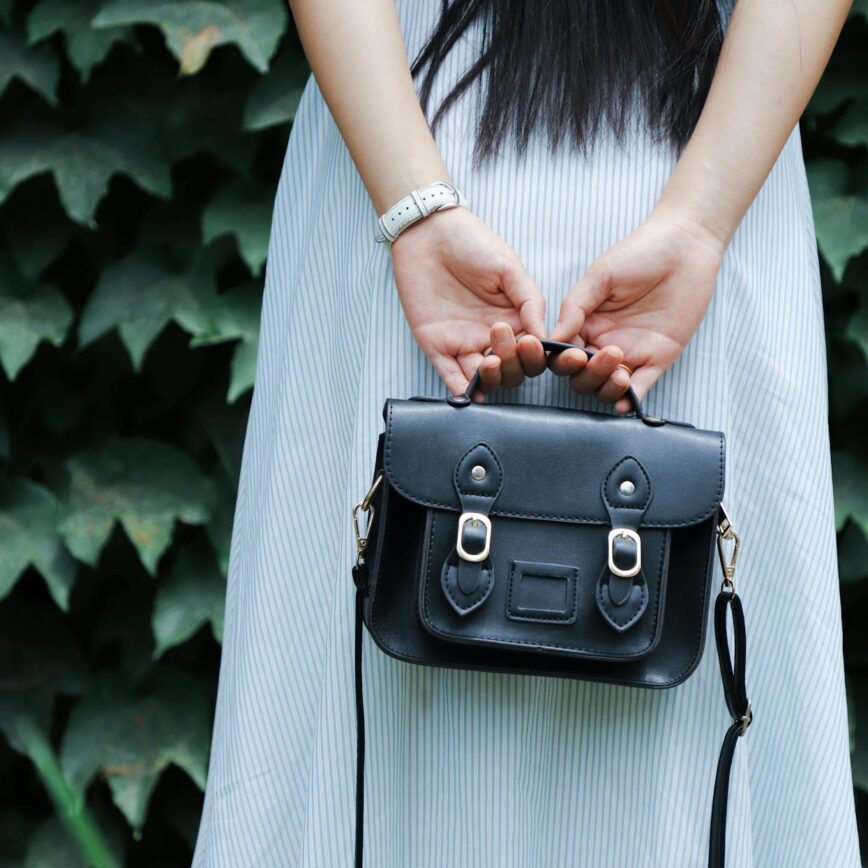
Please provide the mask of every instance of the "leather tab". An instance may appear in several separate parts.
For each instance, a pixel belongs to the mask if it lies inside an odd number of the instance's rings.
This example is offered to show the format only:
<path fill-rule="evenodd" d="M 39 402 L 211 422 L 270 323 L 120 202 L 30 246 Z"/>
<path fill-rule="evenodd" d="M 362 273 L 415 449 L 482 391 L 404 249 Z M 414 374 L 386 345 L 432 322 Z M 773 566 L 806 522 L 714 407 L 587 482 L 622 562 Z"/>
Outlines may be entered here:
<path fill-rule="evenodd" d="M 453 477 L 454 486 L 458 494 L 462 512 L 477 512 L 488 515 L 502 487 L 503 475 L 501 463 L 491 448 L 484 443 L 479 443 L 469 449 L 456 464 Z M 474 476 L 473 470 L 477 467 L 481 468 L 481 479 Z"/>
<path fill-rule="evenodd" d="M 641 463 L 630 455 L 615 464 L 604 480 L 601 493 L 613 530 L 621 528 L 638 533 L 643 518 L 652 499 L 652 487 L 650 478 Z M 645 612 L 649 599 L 646 582 L 642 568 L 635 576 L 621 576 L 610 570 L 607 562 L 602 571 L 597 584 L 596 595 L 598 609 L 603 617 L 615 631 L 624 632 L 637 622 Z M 627 534 L 613 534 L 611 541 L 611 559 L 614 566 L 627 573 L 635 566 L 641 555 L 637 542 Z"/>
<path fill-rule="evenodd" d="M 487 518 L 502 488 L 503 474 L 501 463 L 491 448 L 484 443 L 479 443 L 468 449 L 456 464 L 453 476 L 453 483 L 459 497 L 462 513 L 476 513 Z M 465 616 L 483 604 L 490 594 L 493 587 L 492 566 L 490 556 L 481 561 L 472 561 L 460 556 L 456 544 L 445 561 L 441 573 L 441 586 L 450 604 L 459 615 Z M 458 518 L 462 547 L 468 555 L 481 554 L 488 540 L 492 545 L 491 532 L 481 520 Z"/>
<path fill-rule="evenodd" d="M 462 589 L 460 575 L 460 565 L 469 563 L 459 558 L 454 550 L 444 563 L 441 575 L 441 585 L 448 601 L 454 610 L 461 616 L 466 616 L 481 606 L 488 598 L 493 587 L 491 562 L 487 560 L 482 564 L 468 564 L 475 569 L 471 572 L 473 584 L 469 590 Z"/>

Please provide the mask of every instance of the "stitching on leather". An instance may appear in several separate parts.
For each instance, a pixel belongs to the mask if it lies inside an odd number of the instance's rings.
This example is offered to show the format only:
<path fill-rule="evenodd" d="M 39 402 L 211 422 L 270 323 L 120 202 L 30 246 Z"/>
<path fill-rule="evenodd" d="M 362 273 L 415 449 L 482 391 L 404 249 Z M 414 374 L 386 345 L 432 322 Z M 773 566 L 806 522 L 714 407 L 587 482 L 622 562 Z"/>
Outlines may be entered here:
<path fill-rule="evenodd" d="M 384 462 L 389 483 L 404 496 L 411 501 L 427 507 L 459 511 L 454 504 L 420 497 L 409 492 L 395 477 L 391 462 L 391 455 L 393 403 L 390 398 L 384 453 Z M 724 439 L 722 434 L 718 433 L 719 453 L 719 476 L 717 492 L 713 503 L 703 514 L 680 521 L 644 521 L 641 526 L 646 527 L 677 528 L 696 524 L 708 518 L 717 511 L 722 497 L 724 484 Z M 595 516 L 566 515 L 528 512 L 512 512 L 501 509 L 492 508 L 490 514 L 505 517 L 550 519 L 577 523 L 589 523 L 601 525 L 610 524 L 605 520 L 601 520 Z"/>
<path fill-rule="evenodd" d="M 659 559 L 657 574 L 657 594 L 654 603 L 654 619 L 652 627 L 652 644 L 658 628 L 657 624 L 662 596 L 663 565 L 666 558 L 667 548 L 671 548 L 671 533 L 666 532 L 662 542 L 662 549 Z M 599 595 L 599 580 L 597 592 Z M 667 594 L 669 591 L 667 581 Z M 626 626 L 618 622 L 620 626 Z M 646 584 L 646 594 L 647 592 L 647 582 Z M 603 604 L 605 608 L 605 602 Z"/>
<path fill-rule="evenodd" d="M 572 610 L 560 617 L 554 616 L 550 617 L 527 615 L 522 614 L 513 607 L 513 593 L 515 581 L 515 575 L 517 563 L 515 559 L 511 559 L 511 564 L 507 600 L 507 616 L 514 619 L 536 623 L 557 623 L 572 622 L 576 619 L 579 578 L 579 571 L 577 567 L 568 567 L 573 575 L 573 591 Z"/>
<path fill-rule="evenodd" d="M 484 562 L 490 565 L 488 570 L 480 569 L 482 573 L 488 573 L 489 578 L 488 581 L 482 589 L 480 599 L 473 604 L 469 606 L 462 605 L 456 598 L 450 590 L 448 580 L 443 580 L 441 584 L 448 596 L 453 602 L 457 609 L 466 614 L 468 614 L 483 603 L 487 597 L 493 582 L 493 567 L 489 558 Z M 431 535 L 433 539 L 436 526 L 436 513 L 432 513 L 432 530 Z M 444 564 L 444 569 L 448 563 L 451 556 L 451 551 Z"/>
<path fill-rule="evenodd" d="M 619 621 L 612 610 L 607 605 L 602 592 L 603 587 L 608 587 L 608 583 L 604 584 L 598 580 L 596 591 L 596 595 L 598 600 L 611 620 L 618 626 L 624 628 L 637 620 L 644 612 L 644 604 L 640 606 L 638 611 L 624 621 Z M 642 572 L 643 584 L 642 590 L 645 596 L 646 602 L 648 597 L 647 582 L 644 578 L 644 572 Z M 609 571 L 604 568 L 604 572 Z M 658 598 L 659 596 L 659 587 L 658 589 Z"/>
<path fill-rule="evenodd" d="M 481 664 L 442 663 L 416 654 L 398 651 L 386 641 L 376 624 L 376 601 L 372 601 L 371 612 L 371 631 L 383 649 L 391 648 L 395 657 L 403 661 L 440 668 L 451 668 L 466 671 L 479 671 L 489 674 L 532 674 L 547 677 L 558 677 L 624 686 L 650 687 L 656 689 L 661 689 L 681 683 L 685 675 L 695 667 L 703 629 L 707 624 L 704 617 L 700 616 L 700 623 L 697 628 L 693 654 L 686 667 L 671 678 L 662 683 L 658 683 L 645 678 L 606 678 L 598 675 L 588 676 L 584 674 L 573 675 L 563 670 L 541 670 L 518 666 L 492 666 Z M 709 572 L 713 551 L 713 535 L 710 535 L 705 563 L 706 586 L 700 608 L 701 613 L 707 608 L 708 592 L 710 585 Z M 593 662 L 620 662 L 616 659 L 597 657 Z M 426 585 L 426 607 L 427 605 L 427 583 Z M 418 568 L 418 555 L 415 563 Z"/>
<path fill-rule="evenodd" d="M 652 484 L 647 472 L 642 464 L 633 456 L 628 455 L 617 462 L 607 475 L 604 481 L 602 488 L 603 499 L 611 509 L 628 509 L 645 511 L 650 503 L 652 495 Z M 648 490 L 648 496 L 642 505 L 633 506 L 627 505 L 614 504 L 608 499 L 607 490 L 609 480 L 619 467 L 629 460 L 635 461 L 645 479 Z"/>
<path fill-rule="evenodd" d="M 549 648 L 570 651 L 586 652 L 592 654 L 606 654 L 610 660 L 631 659 L 634 655 L 618 655 L 585 646 L 567 645 L 550 642 L 543 644 L 532 641 L 513 639 L 507 640 L 484 633 L 480 633 L 469 636 L 449 630 L 432 622 L 429 607 L 431 583 L 431 553 L 433 546 L 436 524 L 436 513 L 432 513 L 432 527 L 425 559 L 426 563 L 426 575 L 424 601 L 424 615 L 426 623 L 439 634 L 452 637 L 466 641 L 477 639 L 482 639 L 509 647 L 523 645 L 543 649 Z M 641 653 L 655 642 L 661 594 L 658 578 L 658 592 L 655 607 L 655 616 L 651 631 L 651 637 L 645 648 L 636 653 Z M 665 552 L 661 550 L 659 571 L 662 575 L 662 565 L 665 558 Z"/>
<path fill-rule="evenodd" d="M 453 476 L 455 486 L 459 493 L 489 499 L 493 502 L 499 496 L 503 483 L 503 470 L 502 465 L 493 449 L 485 443 L 480 441 L 465 452 L 456 464 Z M 473 490 L 462 488 L 459 478 L 458 473 L 459 468 L 469 454 L 481 446 L 489 452 L 493 458 L 498 470 L 499 478 L 497 489 L 493 494 L 486 494 Z"/>

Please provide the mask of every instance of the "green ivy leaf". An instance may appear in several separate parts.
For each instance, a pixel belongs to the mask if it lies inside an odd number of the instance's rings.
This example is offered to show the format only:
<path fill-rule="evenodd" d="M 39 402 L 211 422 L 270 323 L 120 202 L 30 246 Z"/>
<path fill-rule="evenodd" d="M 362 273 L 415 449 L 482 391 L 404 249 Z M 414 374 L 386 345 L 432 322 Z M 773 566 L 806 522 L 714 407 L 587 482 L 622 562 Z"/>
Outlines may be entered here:
<path fill-rule="evenodd" d="M 164 769 L 173 764 L 184 770 L 200 789 L 204 789 L 209 735 L 209 709 L 201 686 L 197 680 L 176 670 L 165 667 L 154 673 L 151 686 L 135 694 L 124 688 L 123 680 L 78 702 L 72 712 L 62 740 L 61 761 L 71 786 L 83 796 L 90 782 L 98 772 L 107 780 L 115 803 L 137 833 L 143 825 L 152 793 Z"/>
<path fill-rule="evenodd" d="M 223 187 L 204 209 L 202 221 L 203 240 L 206 244 L 225 234 L 234 235 L 242 258 L 255 276 L 260 275 L 267 253 L 273 206 L 274 191 L 253 180 L 236 180 Z"/>
<path fill-rule="evenodd" d="M 113 442 L 101 449 L 78 453 L 65 463 L 71 478 L 66 513 L 59 528 L 71 553 L 89 565 L 94 567 L 117 519 L 120 523 L 148 571 L 154 575 L 160 558 L 170 544 L 176 520 L 191 524 L 203 524 L 208 520 L 211 501 L 211 487 L 193 462 L 186 454 L 167 444 L 152 440 L 132 438 Z"/>
<path fill-rule="evenodd" d="M 218 642 L 222 641 L 224 603 L 226 591 L 226 584 L 216 565 L 213 554 L 205 544 L 192 544 L 182 550 L 167 577 L 161 583 L 155 599 L 152 624 L 156 645 L 154 656 L 159 657 L 168 649 L 184 642 L 192 636 L 206 623 L 210 623 L 213 636 Z"/>
<path fill-rule="evenodd" d="M 33 356 L 39 343 L 44 340 L 58 347 L 64 342 L 72 320 L 72 309 L 62 294 L 52 287 L 31 285 L 18 275 L 7 260 L 0 256 L 0 362 L 10 380 L 14 380 L 19 372 Z"/>
<path fill-rule="evenodd" d="M 287 24 L 287 16 L 284 4 L 278 0 L 226 0 L 220 3 L 207 0 L 185 0 L 181 2 L 155 2 L 151 0 L 110 0 L 92 22 L 95 27 L 141 24 L 151 24 L 160 28 L 166 38 L 168 46 L 180 63 L 180 72 L 185 75 L 195 74 L 203 67 L 214 47 L 230 43 L 236 44 L 245 58 L 260 72 L 265 72 Z"/>
<path fill-rule="evenodd" d="M 65 38 L 69 60 L 85 82 L 89 79 L 91 71 L 106 58 L 113 45 L 119 41 L 128 41 L 132 36 L 132 28 L 118 27 L 96 30 L 91 25 L 91 21 L 101 7 L 101 0 L 77 0 L 73 3 L 67 0 L 40 0 L 32 10 L 27 21 L 28 39 L 31 44 L 41 41 L 61 31 Z"/>
<path fill-rule="evenodd" d="M 168 323 L 174 321 L 190 332 L 208 329 L 208 315 L 205 310 L 214 294 L 212 273 L 205 267 L 194 267 L 186 271 L 178 271 L 160 250 L 145 248 L 137 250 L 128 257 L 105 268 L 84 308 L 79 327 L 79 339 L 82 346 L 90 344 L 112 329 L 117 329 L 136 369 L 140 369 L 147 349 Z"/>
<path fill-rule="evenodd" d="M 19 722 L 23 716 L 32 721 L 44 731 L 50 731 L 51 712 L 56 694 L 75 695 L 81 694 L 87 685 L 82 659 L 57 610 L 41 609 L 12 596 L 0 606 L 0 729 L 15 750 L 23 750 L 17 736 Z"/>
<path fill-rule="evenodd" d="M 308 79 L 310 70 L 305 58 L 294 50 L 285 50 L 278 55 L 268 72 L 250 93 L 244 108 L 243 129 L 250 131 L 258 131 L 293 121 L 303 91 Z"/>
<path fill-rule="evenodd" d="M 199 330 L 191 341 L 191 346 L 205 346 L 232 340 L 240 340 L 232 358 L 230 382 L 226 399 L 231 403 L 253 386 L 257 353 L 262 294 L 261 284 L 251 283 L 216 297 L 211 313 L 208 330 Z"/>
<path fill-rule="evenodd" d="M 813 161 L 807 166 L 813 204 L 813 210 L 819 247 L 828 263 L 836 280 L 840 281 L 849 260 L 868 247 L 868 200 L 863 196 L 852 195 L 847 192 L 848 172 L 846 164 L 839 161 L 826 159 Z"/>
<path fill-rule="evenodd" d="M 125 174 L 145 191 L 157 196 L 169 196 L 171 188 L 168 166 L 150 136 L 121 111 L 105 119 L 102 129 L 89 132 L 61 130 L 48 125 L 25 125 L 5 130 L 0 142 L 0 204 L 7 198 L 15 186 L 32 177 L 47 172 L 53 175 L 63 207 L 73 220 L 84 225 L 92 226 L 97 205 L 107 191 L 110 178 L 117 173 Z"/>
<path fill-rule="evenodd" d="M 15 35 L 9 32 L 0 31 L 0 94 L 2 94 L 12 79 L 16 78 L 26 83 L 52 105 L 57 103 L 56 91 L 59 78 L 59 63 L 53 51 L 47 46 L 35 48 L 29 46 Z"/>
<path fill-rule="evenodd" d="M 48 490 L 33 482 L 22 478 L 0 481 L 0 599 L 8 595 L 24 571 L 31 566 L 35 567 L 43 577 L 53 598 L 61 609 L 66 610 L 76 571 L 75 564 L 64 547 L 57 531 L 60 509 L 58 502 Z"/>
<path fill-rule="evenodd" d="M 834 485 L 836 527 L 841 530 L 848 518 L 852 518 L 864 533 L 868 534 L 868 467 L 853 455 L 842 451 L 832 451 L 832 465 Z"/>

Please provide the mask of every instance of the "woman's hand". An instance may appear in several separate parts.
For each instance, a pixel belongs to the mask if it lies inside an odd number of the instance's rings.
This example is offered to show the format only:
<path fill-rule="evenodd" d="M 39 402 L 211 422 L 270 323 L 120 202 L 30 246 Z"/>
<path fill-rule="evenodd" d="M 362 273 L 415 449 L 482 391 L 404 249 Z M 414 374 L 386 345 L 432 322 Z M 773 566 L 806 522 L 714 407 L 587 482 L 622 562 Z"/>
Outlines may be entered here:
<path fill-rule="evenodd" d="M 595 359 L 586 365 L 584 353 L 568 350 L 550 359 L 550 367 L 558 374 L 570 375 L 572 388 L 583 394 L 594 392 L 603 400 L 615 401 L 619 413 L 631 409 L 628 400 L 622 397 L 630 384 L 641 399 L 667 368 L 678 358 L 697 328 L 711 299 L 724 249 L 723 243 L 707 232 L 674 215 L 654 213 L 642 225 L 599 257 L 563 300 L 552 339 L 579 342 L 595 349 L 611 343 L 624 352 L 622 361 L 634 371 L 632 378 L 620 367 L 605 377 L 606 365 L 593 370 Z"/>
<path fill-rule="evenodd" d="M 546 357 L 538 338 L 544 337 L 545 300 L 513 249 L 466 208 L 455 208 L 434 213 L 410 227 L 392 244 L 391 252 L 398 293 L 413 336 L 453 395 L 464 391 L 477 368 L 481 366 L 481 384 L 473 399 L 484 400 L 484 393 L 500 385 L 510 387 L 521 384 L 525 375 L 534 376 L 546 369 Z M 483 361 L 483 351 L 491 345 L 493 353 Z"/>

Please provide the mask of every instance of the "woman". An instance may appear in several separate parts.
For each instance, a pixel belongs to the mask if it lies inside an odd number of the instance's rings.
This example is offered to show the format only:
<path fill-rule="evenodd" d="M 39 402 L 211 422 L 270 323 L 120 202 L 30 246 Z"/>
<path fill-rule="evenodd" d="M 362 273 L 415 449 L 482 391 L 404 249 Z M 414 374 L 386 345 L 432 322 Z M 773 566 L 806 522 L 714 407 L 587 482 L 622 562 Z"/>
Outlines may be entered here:
<path fill-rule="evenodd" d="M 731 785 L 728 854 L 732 866 L 858 866 L 859 860 L 849 762 L 828 444 L 823 326 L 814 234 L 797 121 L 828 59 L 850 3 L 843 0 L 740 0 L 730 15 L 711 0 L 657 2 L 456 0 L 442 10 L 437 0 L 293 0 L 293 12 L 313 70 L 292 131 L 274 216 L 256 383 L 234 528 L 224 647 L 210 771 L 195 866 L 350 866 L 353 852 L 354 746 L 350 505 L 367 489 L 384 398 L 461 391 L 481 364 L 480 399 L 499 386 L 497 400 L 623 410 L 629 383 L 653 413 L 728 432 L 727 505 L 744 537 L 740 585 L 752 640 L 749 681 L 758 719 L 737 755 Z M 427 669 L 398 662 L 369 646 L 364 655 L 368 734 L 366 864 L 380 868 L 700 866 L 704 861 L 717 744 L 728 722 L 713 652 L 682 687 L 658 692 L 563 680 Z M 373 243 L 376 219 L 409 193 L 437 181 L 451 182 L 469 202 L 419 219 L 390 245 Z M 603 348 L 587 365 L 580 351 L 563 352 L 544 377 L 543 335 Z"/>

